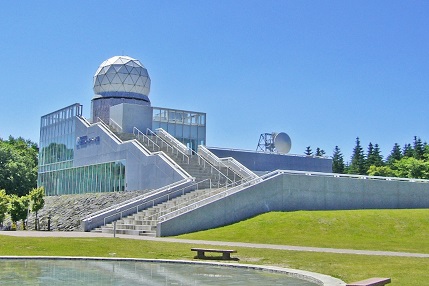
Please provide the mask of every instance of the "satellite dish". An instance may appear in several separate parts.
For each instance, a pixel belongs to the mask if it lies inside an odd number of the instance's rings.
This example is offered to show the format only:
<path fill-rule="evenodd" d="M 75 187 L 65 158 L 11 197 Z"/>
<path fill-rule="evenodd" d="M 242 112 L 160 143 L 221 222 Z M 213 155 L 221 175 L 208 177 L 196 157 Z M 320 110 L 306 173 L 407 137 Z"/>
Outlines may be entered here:
<path fill-rule="evenodd" d="M 279 132 L 281 133 L 273 133 L 274 141 L 274 146 L 277 152 L 282 154 L 286 154 L 290 151 L 291 147 L 291 140 L 289 136 L 285 133 L 283 132 Z"/>

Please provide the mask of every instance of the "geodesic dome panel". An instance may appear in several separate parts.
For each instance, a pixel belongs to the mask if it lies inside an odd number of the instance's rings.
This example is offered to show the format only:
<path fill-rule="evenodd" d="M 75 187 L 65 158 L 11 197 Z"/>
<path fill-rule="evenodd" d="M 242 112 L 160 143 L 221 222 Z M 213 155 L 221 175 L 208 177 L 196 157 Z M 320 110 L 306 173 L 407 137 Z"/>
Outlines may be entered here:
<path fill-rule="evenodd" d="M 127 56 L 115 56 L 103 62 L 97 70 L 94 76 L 94 85 L 93 90 L 96 95 L 117 97 L 126 96 L 131 96 L 129 97 L 148 99 L 147 97 L 150 91 L 150 86 L 151 80 L 145 67 L 140 62 L 140 61 Z"/>

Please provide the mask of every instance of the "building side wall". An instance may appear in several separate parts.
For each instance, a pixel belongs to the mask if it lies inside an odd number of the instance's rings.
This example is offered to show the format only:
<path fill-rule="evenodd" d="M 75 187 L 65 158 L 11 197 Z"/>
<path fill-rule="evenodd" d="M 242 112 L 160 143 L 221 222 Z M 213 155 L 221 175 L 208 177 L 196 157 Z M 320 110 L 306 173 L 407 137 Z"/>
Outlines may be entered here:
<path fill-rule="evenodd" d="M 117 104 L 126 103 L 138 105 L 150 106 L 150 102 L 144 100 L 133 98 L 110 97 L 102 98 L 96 98 L 91 101 L 91 122 L 97 122 L 99 118 L 107 124 L 109 123 L 110 113 L 110 107 L 117 105 Z"/>
<path fill-rule="evenodd" d="M 126 190 L 131 191 L 137 190 L 156 189 L 183 179 L 183 177 L 170 165 L 162 158 L 158 155 L 149 155 L 145 154 L 131 141 L 129 141 L 119 144 L 111 138 L 109 134 L 104 131 L 100 126 L 94 125 L 87 127 L 77 119 L 76 128 L 76 136 L 86 136 L 90 139 L 97 138 L 94 143 L 87 144 L 84 146 L 76 146 L 74 162 L 74 167 L 113 161 L 125 160 L 126 170 L 125 176 L 126 182 Z"/>
<path fill-rule="evenodd" d="M 305 156 L 297 156 L 281 154 L 253 152 L 248 151 L 225 149 L 209 147 L 209 150 L 220 158 L 232 157 L 251 170 L 257 172 L 272 171 L 280 169 L 281 170 L 293 170 L 304 171 L 321 172 L 332 173 L 332 159 L 319 157 Z"/>
<path fill-rule="evenodd" d="M 53 127 L 59 132 L 51 132 L 45 136 L 45 142 L 51 142 L 43 154 L 46 158 L 48 153 L 53 159 L 62 154 L 72 154 L 71 158 L 65 157 L 66 161 L 55 162 L 39 166 L 38 185 L 45 187 L 47 195 L 55 195 L 102 192 L 145 190 L 152 190 L 182 180 L 183 176 L 163 157 L 144 152 L 140 149 L 135 141 L 129 141 L 122 143 L 116 140 L 103 128 L 98 123 L 88 126 L 76 116 L 70 123 Z M 73 144 L 65 145 L 64 132 L 60 132 L 63 125 L 74 132 L 66 134 L 66 138 L 73 136 Z M 63 150 L 69 150 L 64 146 L 68 146 L 70 150 L 66 152 Z"/>
<path fill-rule="evenodd" d="M 168 236 L 208 229 L 230 224 L 270 211 L 324 210 L 384 209 L 429 208 L 429 183 L 376 180 L 349 178 L 283 174 L 212 203 L 189 212 L 170 220 L 162 222 L 158 225 L 159 236 Z"/>
<path fill-rule="evenodd" d="M 122 133 L 133 133 L 133 128 L 136 127 L 141 131 L 145 133 L 147 128 L 152 129 L 152 107 L 148 106 L 131 104 L 118 104 L 110 108 L 110 117 L 115 123 L 110 122 L 110 125 L 116 128 L 117 123 L 120 127 Z"/>

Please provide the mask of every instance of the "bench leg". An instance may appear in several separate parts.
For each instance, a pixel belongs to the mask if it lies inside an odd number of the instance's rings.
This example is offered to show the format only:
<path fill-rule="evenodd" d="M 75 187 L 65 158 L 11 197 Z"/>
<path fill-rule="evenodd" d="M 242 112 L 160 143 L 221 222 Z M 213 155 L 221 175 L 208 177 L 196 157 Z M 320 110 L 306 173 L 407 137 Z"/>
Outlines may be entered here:
<path fill-rule="evenodd" d="M 205 258 L 205 252 L 203 251 L 197 251 L 197 258 L 201 259 Z"/>
<path fill-rule="evenodd" d="M 230 254 L 229 252 L 224 252 L 222 256 L 223 259 L 226 260 L 230 260 L 231 259 Z"/>

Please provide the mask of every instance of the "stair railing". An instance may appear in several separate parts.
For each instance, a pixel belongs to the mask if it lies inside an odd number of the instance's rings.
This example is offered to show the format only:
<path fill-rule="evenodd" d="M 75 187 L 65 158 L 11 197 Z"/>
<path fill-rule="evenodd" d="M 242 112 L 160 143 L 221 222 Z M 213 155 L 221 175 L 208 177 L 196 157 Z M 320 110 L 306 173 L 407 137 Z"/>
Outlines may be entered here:
<path fill-rule="evenodd" d="M 190 161 L 189 155 L 188 157 L 189 152 L 188 151 L 184 152 L 182 148 L 178 148 L 178 147 L 177 141 L 181 144 L 182 143 L 173 137 L 177 142 L 175 142 L 173 142 L 177 144 L 172 144 L 170 140 L 166 141 L 165 139 L 155 132 L 154 133 L 151 129 L 147 128 L 147 134 L 154 136 L 157 143 L 160 142 L 161 146 L 161 147 L 166 146 L 168 152 L 169 147 L 171 149 L 173 154 L 177 156 L 182 155 L 182 160 L 183 162 L 187 162 L 188 165 Z"/>
<path fill-rule="evenodd" d="M 227 177 L 222 171 L 208 160 L 199 154 L 194 152 L 178 140 L 173 136 L 161 128 L 156 129 L 156 133 L 149 129 L 146 131 L 160 140 L 173 147 L 176 151 L 180 153 L 187 158 L 189 165 L 189 156 L 185 154 L 193 154 L 197 156 L 198 160 L 198 164 L 204 168 L 209 168 L 210 173 L 214 172 L 218 174 L 219 178 L 217 183 L 217 187 L 222 187 L 220 182 L 222 178 L 225 182 L 224 186 L 232 185 L 236 183 Z"/>
<path fill-rule="evenodd" d="M 223 187 L 215 189 L 210 189 L 209 193 L 203 194 L 201 195 L 196 198 L 187 200 L 184 202 L 173 207 L 167 208 L 163 210 L 158 213 L 153 214 L 147 217 L 145 217 L 145 220 L 150 221 L 158 221 L 159 218 L 163 216 L 185 207 L 192 204 L 192 205 L 200 201 L 215 195 L 221 192 L 222 192 L 228 188 L 227 186 L 223 186 Z"/>
<path fill-rule="evenodd" d="M 170 201 L 175 198 L 181 196 L 194 190 L 198 190 L 198 185 L 204 182 L 203 181 L 196 183 L 192 184 L 185 187 L 165 194 L 157 197 L 153 199 L 142 203 L 137 205 L 114 213 L 104 218 L 104 227 L 108 223 L 114 218 L 121 219 L 130 215 L 133 215 L 141 211 L 157 205 L 162 203 Z M 165 187 L 164 187 L 150 193 L 152 194 L 143 197 L 143 198 L 155 195 L 162 192 L 166 189 L 169 190 L 170 185 Z M 132 203 L 136 199 L 132 199 L 127 201 Z M 113 206 L 109 209 L 115 209 L 115 206 Z M 121 203 L 122 206 L 126 203 Z"/>
<path fill-rule="evenodd" d="M 234 158 L 230 157 L 225 157 L 227 158 L 219 158 L 219 160 L 225 164 L 246 181 L 259 177 L 258 175 L 257 175 Z"/>
<path fill-rule="evenodd" d="M 165 221 L 178 216 L 184 213 L 188 212 L 192 210 L 216 201 L 221 199 L 234 193 L 238 192 L 247 188 L 254 185 L 261 183 L 261 182 L 272 178 L 282 174 L 282 171 L 277 170 L 268 174 L 253 179 L 231 188 L 227 188 L 223 191 L 198 201 L 166 214 L 158 218 L 159 222 Z"/>
<path fill-rule="evenodd" d="M 198 148 L 198 154 L 210 161 L 210 162 L 216 166 L 223 167 L 227 169 L 232 171 L 234 175 L 240 177 L 243 181 L 247 181 L 258 177 L 256 174 L 236 160 L 232 157 L 222 158 L 217 157 L 214 153 L 209 150 L 204 146 L 200 145 Z"/>
<path fill-rule="evenodd" d="M 152 147 L 153 150 L 161 151 L 161 147 L 145 134 L 138 129 L 139 128 L 134 127 L 133 129 L 133 133 L 135 137 L 139 140 L 142 140 L 144 144 L 146 144 L 151 147 Z"/>
<path fill-rule="evenodd" d="M 184 153 L 190 155 L 191 155 L 191 149 L 189 148 L 166 131 L 161 128 L 157 128 L 155 131 L 157 132 L 157 135 L 173 146 L 182 153 Z"/>

